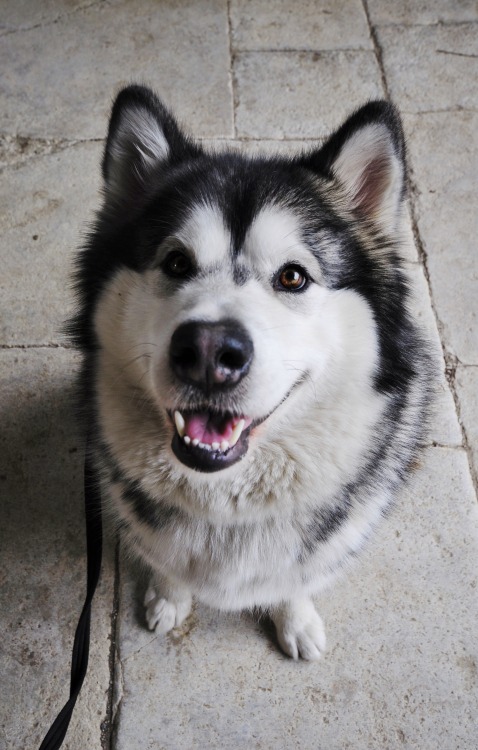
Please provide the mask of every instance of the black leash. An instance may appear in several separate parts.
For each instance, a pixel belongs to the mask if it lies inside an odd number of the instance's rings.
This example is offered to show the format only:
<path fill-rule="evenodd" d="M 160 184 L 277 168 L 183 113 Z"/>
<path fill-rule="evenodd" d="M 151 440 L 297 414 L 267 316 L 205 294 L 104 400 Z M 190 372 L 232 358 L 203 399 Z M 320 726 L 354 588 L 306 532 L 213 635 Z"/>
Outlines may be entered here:
<path fill-rule="evenodd" d="M 72 655 L 70 689 L 70 697 L 56 718 L 40 746 L 39 750 L 56 750 L 61 747 L 67 731 L 76 701 L 82 686 L 87 670 L 89 653 L 90 635 L 91 604 L 98 582 L 100 574 L 102 554 L 102 533 L 101 500 L 99 486 L 92 465 L 89 443 L 87 441 L 85 461 L 84 484 L 87 548 L 87 590 L 84 605 L 79 620 L 75 635 Z"/>

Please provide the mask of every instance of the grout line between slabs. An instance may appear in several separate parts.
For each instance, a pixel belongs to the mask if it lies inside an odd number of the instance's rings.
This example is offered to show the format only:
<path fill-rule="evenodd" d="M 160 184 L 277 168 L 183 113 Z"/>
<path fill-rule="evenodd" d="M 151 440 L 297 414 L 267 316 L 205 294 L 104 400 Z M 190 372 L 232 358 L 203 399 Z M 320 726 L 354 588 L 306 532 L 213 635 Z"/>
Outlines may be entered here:
<path fill-rule="evenodd" d="M 477 498 L 478 500 L 478 484 L 474 469 L 471 448 L 466 430 L 461 417 L 461 405 L 455 381 L 457 367 L 463 365 L 455 355 L 447 349 L 443 332 L 444 326 L 438 314 L 434 301 L 428 265 L 428 259 L 418 226 L 415 204 L 413 198 L 417 189 L 414 177 L 413 169 L 409 166 L 409 191 L 410 197 L 409 204 L 413 235 L 428 287 L 432 309 L 438 329 L 442 353 L 445 364 L 445 374 L 454 402 L 455 410 L 462 435 L 462 441 L 467 457 L 470 473 Z"/>
<path fill-rule="evenodd" d="M 454 20 L 446 21 L 440 20 L 429 23 L 416 23 L 384 22 L 375 24 L 375 28 L 403 28 L 407 29 L 422 28 L 431 28 L 458 27 L 472 25 L 478 23 L 478 18 L 461 21 L 452 21 Z"/>
<path fill-rule="evenodd" d="M 378 38 L 375 27 L 372 23 L 368 5 L 368 0 L 362 0 L 364 11 L 373 45 L 373 49 L 380 72 L 382 86 L 386 99 L 390 101 L 390 93 L 384 67 L 382 50 Z"/>
<path fill-rule="evenodd" d="M 50 343 L 52 344 L 0 344 L 0 351 L 31 350 L 57 349 L 62 350 L 73 351 L 77 351 L 77 347 L 73 345 Z"/>
<path fill-rule="evenodd" d="M 17 150 L 8 155 L 7 149 L 5 149 L 6 156 L 0 167 L 0 173 L 10 170 L 18 170 L 30 163 L 46 157 L 52 156 L 74 148 L 79 145 L 91 143 L 99 143 L 103 142 L 104 138 L 74 139 L 70 140 L 62 139 L 52 139 L 2 133 L 0 139 L 4 138 L 8 147 L 8 139 L 12 143 L 16 144 Z M 29 147 L 33 149 L 38 148 L 38 152 L 26 153 L 21 149 L 28 149 Z"/>
<path fill-rule="evenodd" d="M 431 306 L 438 329 L 443 357 L 445 362 L 445 373 L 454 402 L 455 410 L 462 434 L 462 443 L 466 452 L 469 469 L 476 496 L 478 499 L 478 488 L 473 466 L 473 462 L 468 437 L 461 418 L 460 402 L 455 383 L 456 370 L 459 363 L 457 358 L 447 350 L 443 333 L 443 326 L 436 309 L 434 302 L 428 266 L 428 257 L 419 231 L 414 198 L 417 188 L 415 183 L 413 170 L 407 157 L 408 186 L 410 215 L 414 239 L 418 252 L 420 262 L 423 268 L 429 292 Z M 367 0 L 362 0 L 363 5 L 374 46 L 376 56 L 381 74 L 383 87 L 387 100 L 392 101 L 383 62 L 383 53 L 375 28 L 372 23 Z"/>
<path fill-rule="evenodd" d="M 92 2 L 74 9 L 70 13 L 60 14 L 54 18 L 40 22 L 29 27 L 23 27 L 3 30 L 3 33 L 0 33 L 0 37 L 10 36 L 15 34 L 19 34 L 40 28 L 46 28 L 50 26 L 55 25 L 63 21 L 68 19 L 77 14 L 90 9 L 93 7 L 108 4 L 105 0 L 95 0 Z"/>
<path fill-rule="evenodd" d="M 111 611 L 110 628 L 109 677 L 109 684 L 107 694 L 107 704 L 106 715 L 101 725 L 101 746 L 102 750 L 114 750 L 113 743 L 114 704 L 115 694 L 115 679 L 116 673 L 117 651 L 118 618 L 119 608 L 119 540 L 117 540 L 115 547 L 114 582 L 112 612 Z"/>
<path fill-rule="evenodd" d="M 234 71 L 234 66 L 235 54 L 233 44 L 232 19 L 231 10 L 231 0 L 227 0 L 227 13 L 228 29 L 229 51 L 229 76 L 231 89 L 232 101 L 233 133 L 233 137 L 237 139 L 237 117 L 236 117 L 238 105 L 237 88 Z"/>
<path fill-rule="evenodd" d="M 330 48 L 310 47 L 274 47 L 270 48 L 237 48 L 236 53 L 240 55 L 245 54 L 296 54 L 319 55 L 331 55 L 337 53 L 362 53 L 373 54 L 375 49 L 366 47 L 347 47 L 343 48 L 339 47 Z"/>

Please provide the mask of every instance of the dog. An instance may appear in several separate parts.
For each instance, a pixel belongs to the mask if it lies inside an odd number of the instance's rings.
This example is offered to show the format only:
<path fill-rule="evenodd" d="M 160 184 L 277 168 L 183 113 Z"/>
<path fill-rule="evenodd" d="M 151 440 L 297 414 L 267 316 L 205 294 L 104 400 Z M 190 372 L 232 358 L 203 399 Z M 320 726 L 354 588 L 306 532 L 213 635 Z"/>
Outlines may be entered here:
<path fill-rule="evenodd" d="M 385 101 L 371 101 L 356 111 L 322 146 L 290 157 L 246 156 L 235 150 L 209 151 L 188 136 L 155 94 L 145 86 L 131 85 L 119 92 L 112 109 L 103 160 L 104 202 L 76 263 L 77 312 L 70 329 L 74 340 L 83 352 L 80 398 L 107 511 L 119 530 L 125 547 L 152 571 L 145 598 L 147 626 L 161 635 L 182 624 L 191 611 L 193 597 L 216 609 L 262 611 L 272 618 L 280 647 L 293 659 L 318 660 L 326 646 L 324 626 L 312 599 L 354 559 L 396 497 L 424 440 L 434 368 L 427 343 L 409 312 L 407 284 L 400 259 L 406 179 L 404 136 L 396 108 Z"/>

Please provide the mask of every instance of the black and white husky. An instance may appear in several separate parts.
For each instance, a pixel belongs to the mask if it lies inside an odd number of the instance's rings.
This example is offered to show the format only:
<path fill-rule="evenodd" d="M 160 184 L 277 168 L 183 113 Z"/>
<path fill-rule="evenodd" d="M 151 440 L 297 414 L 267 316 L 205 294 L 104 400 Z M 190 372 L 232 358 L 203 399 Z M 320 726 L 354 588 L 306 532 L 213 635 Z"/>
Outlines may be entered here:
<path fill-rule="evenodd" d="M 429 399 L 431 366 L 425 345 L 407 310 L 407 288 L 399 258 L 405 185 L 404 142 L 398 113 L 388 102 L 371 102 L 359 110 L 319 149 L 290 158 L 248 157 L 235 152 L 211 153 L 188 138 L 155 95 L 145 87 L 131 86 L 121 91 L 113 107 L 103 162 L 104 203 L 85 249 L 79 255 L 77 278 L 80 307 L 72 329 L 84 355 L 82 398 L 104 491 L 104 505 L 115 520 L 127 547 L 149 565 L 153 573 L 145 599 L 147 624 L 161 634 L 181 624 L 190 612 L 193 596 L 213 607 L 230 610 L 260 608 L 272 616 L 281 648 L 293 658 L 317 659 L 325 648 L 324 628 L 312 599 L 362 547 L 396 494 L 420 445 Z"/>

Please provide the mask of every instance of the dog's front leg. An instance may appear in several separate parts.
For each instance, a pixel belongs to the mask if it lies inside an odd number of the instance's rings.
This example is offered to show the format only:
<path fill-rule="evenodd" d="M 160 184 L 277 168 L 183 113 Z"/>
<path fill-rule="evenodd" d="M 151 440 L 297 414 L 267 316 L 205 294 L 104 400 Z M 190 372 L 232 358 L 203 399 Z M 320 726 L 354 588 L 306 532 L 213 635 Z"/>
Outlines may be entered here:
<path fill-rule="evenodd" d="M 271 610 L 271 616 L 276 628 L 279 643 L 284 652 L 294 659 L 301 657 L 306 660 L 319 660 L 326 646 L 326 640 L 323 622 L 310 598 L 306 597 L 298 597 Z"/>
<path fill-rule="evenodd" d="M 189 614 L 192 606 L 192 598 L 190 590 L 186 587 L 171 581 L 155 572 L 151 577 L 144 599 L 146 621 L 150 630 L 154 630 L 158 634 L 164 634 L 181 625 Z"/>

